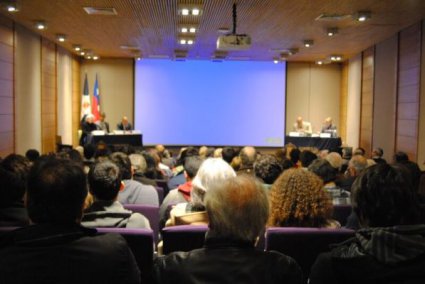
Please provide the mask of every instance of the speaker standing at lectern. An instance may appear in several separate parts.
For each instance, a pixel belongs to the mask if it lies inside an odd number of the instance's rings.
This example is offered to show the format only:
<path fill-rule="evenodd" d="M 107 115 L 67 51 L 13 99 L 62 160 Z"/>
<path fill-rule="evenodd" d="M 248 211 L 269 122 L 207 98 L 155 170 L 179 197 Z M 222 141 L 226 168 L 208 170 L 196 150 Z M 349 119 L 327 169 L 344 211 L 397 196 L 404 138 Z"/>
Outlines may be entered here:
<path fill-rule="evenodd" d="M 117 129 L 120 130 L 126 131 L 129 130 L 133 130 L 131 123 L 129 122 L 127 117 L 125 115 L 122 119 L 121 123 L 118 123 L 117 125 Z"/>

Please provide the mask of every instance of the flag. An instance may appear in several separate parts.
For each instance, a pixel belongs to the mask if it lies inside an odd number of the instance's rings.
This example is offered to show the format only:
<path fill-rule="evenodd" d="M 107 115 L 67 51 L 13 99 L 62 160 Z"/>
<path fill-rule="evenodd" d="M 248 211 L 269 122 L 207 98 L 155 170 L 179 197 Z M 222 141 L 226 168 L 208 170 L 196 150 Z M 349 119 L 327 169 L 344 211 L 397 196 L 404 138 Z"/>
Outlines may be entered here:
<path fill-rule="evenodd" d="M 81 117 L 83 117 L 91 113 L 90 100 L 88 84 L 87 78 L 87 74 L 85 74 L 84 88 L 83 91 L 81 109 Z"/>
<path fill-rule="evenodd" d="M 91 111 L 94 117 L 94 120 L 95 122 L 99 120 L 100 118 L 100 96 L 99 91 L 97 74 L 96 73 L 96 78 L 94 86 L 94 90 L 92 100 L 92 105 L 91 107 L 92 111 Z"/>

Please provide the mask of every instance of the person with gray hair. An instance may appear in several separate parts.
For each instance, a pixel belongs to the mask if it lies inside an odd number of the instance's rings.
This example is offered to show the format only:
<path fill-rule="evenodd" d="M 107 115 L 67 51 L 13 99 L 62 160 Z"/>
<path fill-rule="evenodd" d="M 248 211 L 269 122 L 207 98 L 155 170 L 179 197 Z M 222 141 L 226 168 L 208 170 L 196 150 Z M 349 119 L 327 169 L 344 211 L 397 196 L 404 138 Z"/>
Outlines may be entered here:
<path fill-rule="evenodd" d="M 238 175 L 243 174 L 247 174 L 252 176 L 256 176 L 255 175 L 253 168 L 254 162 L 256 161 L 257 155 L 255 147 L 247 146 L 243 148 L 242 149 L 239 154 L 240 161 L 240 165 L 239 169 L 237 173 Z"/>
<path fill-rule="evenodd" d="M 130 160 L 133 171 L 133 180 L 137 181 L 145 185 L 151 185 L 155 187 L 159 186 L 158 185 L 156 181 L 145 176 L 145 175 L 147 168 L 147 164 L 146 160 L 143 155 L 138 153 L 134 153 L 129 155 Z"/>
<path fill-rule="evenodd" d="M 287 283 L 301 283 L 302 275 L 299 265 L 291 258 L 278 252 L 255 250 L 255 244 L 259 237 L 264 231 L 269 214 L 269 207 L 267 193 L 263 190 L 262 185 L 251 177 L 246 175 L 228 178 L 220 183 L 215 183 L 205 195 L 205 205 L 209 218 L 209 229 L 206 235 L 204 248 L 198 249 L 188 252 L 177 252 L 155 259 L 154 264 L 154 277 L 157 283 Z"/>
<path fill-rule="evenodd" d="M 360 155 L 354 155 L 350 160 L 348 164 L 348 167 L 344 175 L 344 178 L 338 181 L 338 185 L 345 190 L 350 191 L 351 191 L 351 187 L 358 175 L 365 170 L 368 166 L 368 162 L 366 158 L 364 156 Z"/>
<path fill-rule="evenodd" d="M 204 198 L 206 193 L 215 186 L 221 183 L 228 178 L 236 176 L 236 174 L 230 165 L 221 158 L 209 158 L 203 162 L 192 182 L 191 198 L 191 202 L 178 204 L 170 211 L 170 219 L 167 221 L 166 226 L 189 224 L 206 224 L 208 221 L 208 216 L 205 210 Z"/>

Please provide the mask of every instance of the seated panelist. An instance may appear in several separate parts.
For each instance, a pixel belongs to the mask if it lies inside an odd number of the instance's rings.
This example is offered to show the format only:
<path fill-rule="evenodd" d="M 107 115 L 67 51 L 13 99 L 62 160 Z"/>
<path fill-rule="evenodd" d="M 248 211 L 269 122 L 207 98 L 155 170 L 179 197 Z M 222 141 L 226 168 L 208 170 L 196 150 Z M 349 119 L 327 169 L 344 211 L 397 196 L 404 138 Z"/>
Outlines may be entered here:
<path fill-rule="evenodd" d="M 321 133 L 331 133 L 332 137 L 336 137 L 336 134 L 337 130 L 336 125 L 333 124 L 333 121 L 331 117 L 327 117 L 324 121 L 321 131 Z"/>
<path fill-rule="evenodd" d="M 310 122 L 303 121 L 303 117 L 299 116 L 293 126 L 293 131 L 296 132 L 308 134 L 312 135 L 312 127 Z"/>
<path fill-rule="evenodd" d="M 117 124 L 117 129 L 120 130 L 133 130 L 133 128 L 130 122 L 129 122 L 127 117 L 125 116 L 124 115 L 121 122 Z"/>

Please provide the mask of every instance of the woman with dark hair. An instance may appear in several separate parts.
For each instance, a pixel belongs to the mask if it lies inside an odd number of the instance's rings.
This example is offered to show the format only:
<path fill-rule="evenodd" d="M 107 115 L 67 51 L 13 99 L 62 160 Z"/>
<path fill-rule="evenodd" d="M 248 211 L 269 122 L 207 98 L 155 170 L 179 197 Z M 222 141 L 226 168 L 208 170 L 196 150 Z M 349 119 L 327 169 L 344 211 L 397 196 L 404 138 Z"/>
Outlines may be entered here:
<path fill-rule="evenodd" d="M 362 228 L 356 233 L 356 237 L 338 246 L 328 253 L 320 254 L 312 268 L 309 283 L 425 283 L 425 227 L 422 212 L 414 191 L 411 187 L 410 177 L 402 167 L 385 164 L 377 164 L 365 170 L 356 180 L 352 188 L 352 205 Z"/>

